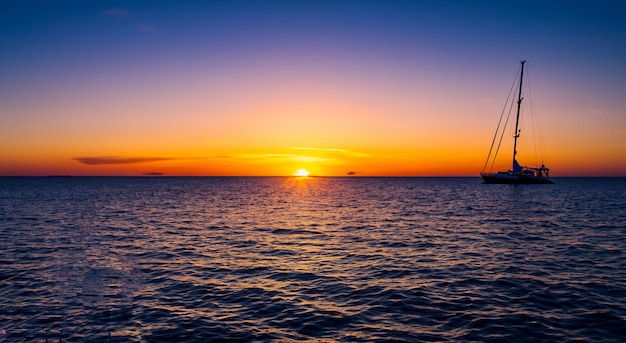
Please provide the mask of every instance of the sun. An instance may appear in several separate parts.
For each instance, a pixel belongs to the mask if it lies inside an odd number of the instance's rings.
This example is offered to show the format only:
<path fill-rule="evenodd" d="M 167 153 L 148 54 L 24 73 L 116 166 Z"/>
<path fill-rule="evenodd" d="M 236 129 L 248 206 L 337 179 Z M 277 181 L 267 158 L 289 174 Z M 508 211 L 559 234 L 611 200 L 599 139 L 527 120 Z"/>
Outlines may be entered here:
<path fill-rule="evenodd" d="M 297 176 L 304 177 L 309 176 L 309 171 L 305 169 L 300 169 L 295 173 L 292 175 Z"/>

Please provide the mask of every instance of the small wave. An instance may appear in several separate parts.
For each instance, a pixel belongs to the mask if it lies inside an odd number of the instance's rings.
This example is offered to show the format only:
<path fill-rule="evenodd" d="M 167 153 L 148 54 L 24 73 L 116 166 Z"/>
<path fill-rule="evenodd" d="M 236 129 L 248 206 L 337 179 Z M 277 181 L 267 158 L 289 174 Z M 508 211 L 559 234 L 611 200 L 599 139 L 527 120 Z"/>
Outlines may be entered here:
<path fill-rule="evenodd" d="M 0 326 L 8 332 L 0 340 L 22 342 L 74 342 L 339 341 L 515 341 L 621 341 L 626 334 L 626 287 L 623 282 L 626 217 L 615 211 L 624 207 L 624 183 L 602 181 L 610 186 L 564 180 L 563 185 L 546 194 L 538 188 L 486 188 L 475 180 L 369 179 L 314 179 L 303 192 L 282 178 L 174 178 L 168 179 L 74 178 L 69 182 L 30 180 L 1 189 L 0 262 Z M 521 194 L 541 195 L 540 210 L 535 202 L 511 202 Z"/>

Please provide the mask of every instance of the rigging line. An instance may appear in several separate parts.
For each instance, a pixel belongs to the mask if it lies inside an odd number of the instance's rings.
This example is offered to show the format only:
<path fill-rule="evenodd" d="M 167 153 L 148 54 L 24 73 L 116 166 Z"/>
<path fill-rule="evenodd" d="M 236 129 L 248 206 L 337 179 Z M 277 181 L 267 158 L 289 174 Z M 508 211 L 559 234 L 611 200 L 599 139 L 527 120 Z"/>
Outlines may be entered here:
<path fill-rule="evenodd" d="M 541 164 L 544 165 L 544 156 L 546 160 L 547 158 L 548 160 L 547 151 L 545 147 L 545 139 L 543 133 L 543 132 L 539 126 L 538 124 L 538 131 L 540 147 L 540 152 Z"/>
<path fill-rule="evenodd" d="M 526 88 L 528 92 L 528 101 L 530 109 L 531 123 L 532 128 L 531 128 L 533 140 L 534 154 L 534 161 L 536 166 L 538 166 L 537 156 L 539 156 L 537 152 L 537 144 L 538 128 L 538 124 L 532 96 L 532 92 L 531 90 L 529 73 L 527 73 L 526 82 L 527 87 Z"/>
<path fill-rule="evenodd" d="M 539 156 L 541 161 L 542 166 L 544 163 L 544 156 L 546 152 L 545 148 L 545 144 L 542 130 L 541 129 L 540 121 L 533 103 L 532 100 L 532 89 L 528 79 L 529 89 L 528 87 L 529 95 L 531 98 L 531 112 L 533 120 L 533 135 L 536 131 L 537 138 L 539 142 L 539 155 L 537 152 L 537 147 L 535 141 L 535 160 Z M 536 160 L 537 166 L 538 164 Z M 535 136 L 532 137 L 535 138 Z"/>
<path fill-rule="evenodd" d="M 514 99 L 511 100 L 507 99 L 507 104 L 505 104 L 505 107 L 508 103 L 509 104 L 509 108 L 507 116 L 502 129 L 500 132 L 500 137 L 498 143 L 490 168 L 490 170 L 492 170 L 494 165 L 502 143 L 505 132 L 506 134 L 506 130 L 512 112 L 515 101 Z M 517 87 L 515 86 L 518 82 L 514 81 L 514 88 L 512 92 L 513 93 L 517 93 Z M 517 76 L 516 75 L 515 80 L 517 80 Z"/>
<path fill-rule="evenodd" d="M 515 100 L 513 99 L 510 103 L 509 111 L 506 119 L 505 124 L 502 130 L 494 158 L 490 167 L 492 170 L 494 163 L 495 165 L 495 160 L 501 146 L 501 144 L 503 140 L 504 135 L 506 132 L 506 128 L 508 124 L 509 120 L 515 104 Z M 517 92 L 517 86 L 514 91 Z"/>
<path fill-rule="evenodd" d="M 491 157 L 492 152 L 494 144 L 496 140 L 506 108 L 507 104 L 508 104 L 516 84 L 517 76 L 520 73 L 518 69 L 518 73 L 514 79 L 513 83 L 510 89 L 503 107 L 497 126 L 489 151 L 488 155 L 483 168 L 484 173 Z M 502 141 L 502 136 L 500 142 L 496 151 L 494 155 L 490 170 L 495 162 L 501 141 Z M 507 118 L 507 122 L 510 115 L 510 109 Z M 506 121 L 503 130 L 503 132 L 506 127 Z"/>

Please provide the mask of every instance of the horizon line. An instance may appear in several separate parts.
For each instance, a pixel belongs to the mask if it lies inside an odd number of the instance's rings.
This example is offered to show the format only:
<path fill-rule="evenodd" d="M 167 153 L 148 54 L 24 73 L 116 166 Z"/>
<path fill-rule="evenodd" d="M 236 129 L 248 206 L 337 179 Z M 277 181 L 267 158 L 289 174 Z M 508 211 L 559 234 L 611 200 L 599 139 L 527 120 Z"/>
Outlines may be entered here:
<path fill-rule="evenodd" d="M 310 175 L 306 176 L 288 175 L 91 175 L 51 174 L 49 175 L 0 175 L 0 177 L 7 178 L 17 177 L 34 178 L 87 178 L 91 177 L 130 178 L 480 178 L 480 175 L 475 176 L 463 175 Z M 626 178 L 626 175 L 566 175 L 564 176 L 555 176 L 550 178 Z"/>

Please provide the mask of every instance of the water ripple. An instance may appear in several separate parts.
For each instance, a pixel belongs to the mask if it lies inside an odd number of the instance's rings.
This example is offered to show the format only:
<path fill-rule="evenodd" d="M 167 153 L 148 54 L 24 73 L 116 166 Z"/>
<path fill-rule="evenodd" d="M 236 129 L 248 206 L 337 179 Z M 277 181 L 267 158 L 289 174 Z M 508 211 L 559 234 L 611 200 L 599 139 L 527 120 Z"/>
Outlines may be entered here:
<path fill-rule="evenodd" d="M 0 342 L 64 342 L 353 341 L 439 342 L 444 341 L 620 341 L 626 336 L 625 231 L 626 183 L 624 179 L 564 179 L 549 187 L 517 187 L 481 185 L 476 179 L 351 178 L 0 178 L 0 328 L 5 330 Z"/>

